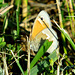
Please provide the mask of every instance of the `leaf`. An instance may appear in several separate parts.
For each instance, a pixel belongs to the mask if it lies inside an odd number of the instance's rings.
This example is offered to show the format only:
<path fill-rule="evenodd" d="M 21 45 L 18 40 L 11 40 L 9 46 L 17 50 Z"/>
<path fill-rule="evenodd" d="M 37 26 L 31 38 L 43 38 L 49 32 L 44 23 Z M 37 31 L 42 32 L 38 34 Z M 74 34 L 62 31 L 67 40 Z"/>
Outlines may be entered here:
<path fill-rule="evenodd" d="M 6 3 L 2 4 L 0 4 L 0 8 L 3 7 L 8 6 L 8 4 Z"/>
<path fill-rule="evenodd" d="M 0 0 L 0 3 L 3 3 L 3 0 Z"/>
<path fill-rule="evenodd" d="M 3 38 L 0 37 L 0 42 L 2 42 Z"/>
<path fill-rule="evenodd" d="M 54 51 L 46 58 L 38 64 L 31 69 L 30 71 L 30 75 L 37 75 L 38 72 L 42 72 L 43 71 L 45 67 L 49 67 L 50 65 L 49 59 L 50 61 L 52 59 L 54 63 L 58 58 L 57 55 L 56 50 Z"/>
<path fill-rule="evenodd" d="M 6 44 L 6 42 L 3 42 L 3 38 L 1 36 L 0 38 L 0 49 L 4 47 Z"/>
<path fill-rule="evenodd" d="M 5 16 L 3 24 L 3 33 L 5 33 L 5 31 L 8 25 L 8 21 L 7 16 Z"/>
<path fill-rule="evenodd" d="M 6 44 L 6 42 L 2 42 L 1 44 L 0 42 L 0 49 L 4 47 Z"/>
<path fill-rule="evenodd" d="M 14 30 L 13 31 L 14 36 L 13 37 L 15 41 L 17 38 L 17 32 L 18 31 Z"/>

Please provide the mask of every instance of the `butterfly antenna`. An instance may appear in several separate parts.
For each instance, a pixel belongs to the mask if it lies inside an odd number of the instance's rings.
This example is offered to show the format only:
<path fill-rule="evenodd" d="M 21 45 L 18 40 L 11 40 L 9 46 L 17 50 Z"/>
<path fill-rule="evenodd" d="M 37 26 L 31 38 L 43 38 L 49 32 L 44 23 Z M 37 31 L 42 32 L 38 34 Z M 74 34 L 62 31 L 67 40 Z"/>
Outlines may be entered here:
<path fill-rule="evenodd" d="M 43 22 L 52 34 L 56 39 L 57 41 L 58 39 L 51 30 L 42 19 Z"/>

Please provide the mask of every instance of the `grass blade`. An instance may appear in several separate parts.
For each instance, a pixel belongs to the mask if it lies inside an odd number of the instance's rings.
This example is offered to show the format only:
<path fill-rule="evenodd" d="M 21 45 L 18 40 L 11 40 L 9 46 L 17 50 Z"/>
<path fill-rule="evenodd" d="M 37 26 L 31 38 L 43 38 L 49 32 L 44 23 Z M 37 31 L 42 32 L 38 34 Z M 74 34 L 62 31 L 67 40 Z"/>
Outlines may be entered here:
<path fill-rule="evenodd" d="M 3 3 L 3 0 L 0 0 L 0 3 Z"/>
<path fill-rule="evenodd" d="M 43 55 L 51 45 L 52 44 L 52 40 L 50 43 L 47 39 L 39 50 L 38 52 L 32 61 L 30 65 L 30 69 L 33 67 L 40 58 L 40 57 L 44 56 Z M 25 75 L 27 75 L 27 71 L 26 70 Z"/>
<path fill-rule="evenodd" d="M 40 58 L 40 57 L 44 56 L 43 55 L 51 45 L 52 43 L 53 42 L 49 42 L 47 39 L 45 42 L 39 50 L 38 52 L 32 61 L 30 65 L 30 68 L 32 68 Z"/>
<path fill-rule="evenodd" d="M 16 15 L 17 27 L 17 35 L 19 35 L 19 14 L 17 9 L 16 11 Z"/>
<path fill-rule="evenodd" d="M 5 31 L 8 25 L 8 21 L 7 16 L 5 16 L 3 24 L 3 33 L 5 33 Z"/>
<path fill-rule="evenodd" d="M 63 28 L 61 31 L 65 36 L 68 40 L 75 51 L 75 44 L 74 43 L 68 34 Z"/>
<path fill-rule="evenodd" d="M 75 44 L 74 43 L 66 31 L 62 28 L 60 28 L 60 26 L 55 22 L 57 21 L 53 20 L 59 29 L 64 35 L 70 43 L 74 50 L 75 50 Z"/>
<path fill-rule="evenodd" d="M 22 75 L 24 75 L 24 72 L 19 62 L 16 58 L 13 52 L 12 53 L 12 49 L 11 52 L 19 68 L 22 73 Z"/>

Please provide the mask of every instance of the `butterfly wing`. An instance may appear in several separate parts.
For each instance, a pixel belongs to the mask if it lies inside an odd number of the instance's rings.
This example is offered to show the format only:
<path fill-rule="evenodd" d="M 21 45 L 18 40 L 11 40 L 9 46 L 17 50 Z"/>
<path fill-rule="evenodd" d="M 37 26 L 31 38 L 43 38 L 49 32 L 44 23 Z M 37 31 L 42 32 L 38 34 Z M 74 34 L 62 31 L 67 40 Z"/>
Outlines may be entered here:
<path fill-rule="evenodd" d="M 48 53 L 52 53 L 57 46 L 58 44 L 58 42 L 55 37 L 57 37 L 57 35 L 56 32 L 52 29 L 51 22 L 50 22 L 50 19 L 48 15 L 45 11 L 41 11 L 37 17 L 34 23 L 34 25 L 32 30 L 32 34 L 31 34 L 31 44 L 30 47 L 31 49 L 35 51 L 38 51 L 41 46 L 47 38 L 49 41 L 53 41 L 52 45 L 50 47 L 47 51 Z M 54 33 L 55 37 L 53 36 Z M 50 30 L 53 32 L 50 32 Z M 49 29 L 51 29 L 49 30 Z M 53 34 L 52 33 L 53 33 Z"/>

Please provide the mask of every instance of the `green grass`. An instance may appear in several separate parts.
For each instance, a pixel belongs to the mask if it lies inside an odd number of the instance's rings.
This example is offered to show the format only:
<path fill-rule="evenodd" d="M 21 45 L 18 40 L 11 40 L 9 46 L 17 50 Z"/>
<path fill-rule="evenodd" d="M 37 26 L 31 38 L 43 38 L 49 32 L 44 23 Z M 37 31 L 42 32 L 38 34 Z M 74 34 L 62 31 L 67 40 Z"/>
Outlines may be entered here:
<path fill-rule="evenodd" d="M 54 21 L 57 26 L 58 31 L 59 29 L 58 34 L 60 35 L 59 33 L 61 32 L 62 36 L 58 38 L 60 38 L 60 43 L 62 39 L 62 46 L 59 42 L 60 51 L 58 52 L 62 52 L 57 55 L 57 49 L 52 53 L 48 55 L 44 55 L 46 51 L 50 46 L 53 43 L 46 40 L 39 50 L 35 56 L 36 57 L 31 56 L 30 59 L 32 60 L 30 64 L 30 75 L 38 75 L 43 72 L 44 75 L 53 74 L 57 75 L 57 67 L 60 66 L 59 72 L 60 74 L 60 70 L 62 71 L 64 75 L 67 75 L 73 72 L 74 74 L 75 69 L 73 69 L 75 66 L 74 67 L 75 60 L 74 58 L 75 54 L 74 52 L 75 48 L 75 44 L 73 40 L 74 40 L 75 36 L 75 27 L 74 20 L 75 22 L 74 18 L 75 20 L 74 16 L 73 18 L 75 11 L 74 12 L 75 7 L 74 3 L 73 1 L 75 0 L 70 0 L 73 2 L 69 4 L 72 4 L 73 10 L 72 12 L 71 8 L 70 10 L 71 6 L 69 6 L 68 2 L 64 1 L 63 3 L 62 1 L 62 7 L 60 4 L 61 13 L 56 13 L 54 17 L 55 17 L 55 19 Z M 0 54 L 1 55 L 0 58 L 1 59 L 0 62 L 0 67 L 2 68 L 1 70 L 3 69 L 2 66 L 4 67 L 3 64 L 2 54 L 6 54 L 6 60 L 8 64 L 8 66 L 14 61 L 15 58 L 16 65 L 15 66 L 21 71 L 18 73 L 16 69 L 15 69 L 14 64 L 11 65 L 11 69 L 9 66 L 8 68 L 8 72 L 10 72 L 14 69 L 16 70 L 16 72 L 13 71 L 13 74 L 15 75 L 15 73 L 19 74 L 23 73 L 21 74 L 23 75 L 27 75 L 27 55 L 29 55 L 25 52 L 21 50 L 18 54 L 18 50 L 19 51 L 21 47 L 21 43 L 20 41 L 24 42 L 25 45 L 26 40 L 22 41 L 20 37 L 27 36 L 29 35 L 28 31 L 21 27 L 20 28 L 20 23 L 22 23 L 22 20 L 26 17 L 22 17 L 22 1 L 20 0 L 15 0 L 14 3 L 14 7 L 4 13 L 5 14 L 0 15 L 0 30 L 1 30 L 2 27 L 2 31 L 0 31 Z M 50 16 L 54 15 L 51 13 L 50 13 L 49 9 L 53 10 L 48 5 L 48 8 L 41 8 L 39 4 L 40 9 L 36 6 L 31 6 L 31 3 L 29 6 L 28 0 L 26 0 L 27 6 L 27 7 L 31 7 L 30 8 L 27 14 L 29 14 L 26 19 L 27 20 L 29 20 L 27 23 L 27 26 L 28 24 L 31 28 L 32 23 L 33 25 L 34 19 L 32 19 L 30 20 L 30 18 L 33 18 L 36 13 L 40 12 L 41 9 L 48 9 L 48 12 Z M 7 2 L 3 3 L 3 0 L 0 0 L 0 8 L 5 7 L 10 5 L 10 2 Z M 59 24 L 60 18 L 58 21 L 58 18 L 59 14 L 61 14 L 62 18 L 62 26 L 60 26 L 60 22 Z M 69 21 L 69 25 L 67 27 L 66 23 L 68 23 Z M 20 34 L 23 32 L 20 30 L 24 30 L 23 34 Z M 40 2 L 40 1 L 37 3 L 43 3 L 42 1 Z M 48 4 L 48 2 L 47 2 L 43 4 Z M 60 59 L 58 59 L 58 56 L 60 56 Z M 22 57 L 20 56 L 24 55 L 24 57 Z M 32 1 L 35 3 L 35 0 Z M 58 23 L 55 22 L 55 20 L 57 21 Z M 70 30 L 70 33 L 73 33 L 71 34 L 69 34 L 69 33 Z M 20 59 L 17 58 L 21 57 Z M 59 11 L 56 9 L 55 9 L 55 10 Z M 64 57 L 62 56 L 65 55 Z M 66 6 L 65 4 L 66 2 Z M 63 64 L 63 68 L 62 66 Z M 69 30 L 68 29 L 69 27 Z M 24 38 L 25 40 L 25 37 Z"/>

